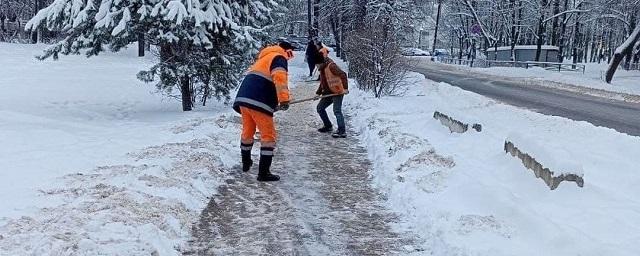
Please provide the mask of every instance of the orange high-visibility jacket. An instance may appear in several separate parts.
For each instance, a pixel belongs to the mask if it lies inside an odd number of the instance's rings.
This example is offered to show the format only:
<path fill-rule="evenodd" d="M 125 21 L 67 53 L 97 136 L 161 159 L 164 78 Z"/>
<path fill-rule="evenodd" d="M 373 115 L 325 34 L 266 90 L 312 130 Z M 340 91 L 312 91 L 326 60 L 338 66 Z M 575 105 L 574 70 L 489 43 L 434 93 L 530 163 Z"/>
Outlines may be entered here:
<path fill-rule="evenodd" d="M 279 46 L 271 46 L 261 50 L 255 63 L 251 66 L 238 91 L 233 107 L 236 112 L 240 113 L 240 105 L 249 108 L 271 115 L 274 113 L 278 104 L 290 101 L 290 96 L 288 86 L 288 73 L 287 54 L 285 50 Z"/>
<path fill-rule="evenodd" d="M 320 65 L 320 84 L 316 94 L 328 95 L 331 94 L 343 94 L 348 88 L 348 79 L 347 74 L 338 67 L 338 65 L 329 58 L 327 58 L 325 63 Z"/>

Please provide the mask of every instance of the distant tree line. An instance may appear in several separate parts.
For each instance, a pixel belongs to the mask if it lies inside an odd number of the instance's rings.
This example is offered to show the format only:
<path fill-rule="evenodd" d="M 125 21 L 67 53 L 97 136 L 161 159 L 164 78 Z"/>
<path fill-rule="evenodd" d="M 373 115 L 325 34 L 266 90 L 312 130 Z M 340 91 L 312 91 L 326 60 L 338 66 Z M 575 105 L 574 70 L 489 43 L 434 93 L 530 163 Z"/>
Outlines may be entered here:
<path fill-rule="evenodd" d="M 587 62 L 617 62 L 627 69 L 633 64 L 637 66 L 640 59 L 640 44 L 632 36 L 639 22 L 640 8 L 640 1 L 634 0 L 443 0 L 444 9 L 442 34 L 448 41 L 447 46 L 457 53 L 457 57 L 474 57 L 470 55 L 478 48 L 478 52 L 484 52 L 489 48 L 503 46 L 511 46 L 511 59 L 515 58 L 513 49 L 518 45 L 537 45 L 536 60 L 540 59 L 541 45 L 550 45 L 560 47 L 558 58 L 561 62 L 568 59 L 574 63 Z M 616 54 L 616 50 L 626 42 L 629 44 L 626 51 Z"/>

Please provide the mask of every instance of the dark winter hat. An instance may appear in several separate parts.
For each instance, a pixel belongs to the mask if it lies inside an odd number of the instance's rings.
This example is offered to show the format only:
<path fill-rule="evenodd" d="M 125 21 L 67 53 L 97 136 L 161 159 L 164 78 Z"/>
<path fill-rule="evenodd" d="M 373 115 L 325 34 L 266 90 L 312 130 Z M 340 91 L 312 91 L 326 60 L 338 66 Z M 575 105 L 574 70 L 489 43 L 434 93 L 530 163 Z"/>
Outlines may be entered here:
<path fill-rule="evenodd" d="M 285 50 L 294 50 L 294 47 L 291 45 L 292 44 L 286 41 L 282 41 L 278 43 L 279 46 Z"/>

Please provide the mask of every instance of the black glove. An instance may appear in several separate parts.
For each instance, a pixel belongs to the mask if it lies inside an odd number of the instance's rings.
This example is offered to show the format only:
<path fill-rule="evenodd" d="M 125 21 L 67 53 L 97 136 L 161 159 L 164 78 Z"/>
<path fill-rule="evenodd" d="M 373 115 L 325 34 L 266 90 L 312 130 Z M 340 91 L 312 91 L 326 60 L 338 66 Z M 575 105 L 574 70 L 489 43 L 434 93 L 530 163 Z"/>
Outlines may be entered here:
<path fill-rule="evenodd" d="M 278 110 L 283 111 L 285 111 L 289 109 L 289 102 L 282 102 L 284 103 L 280 103 L 279 107 L 278 105 Z"/>

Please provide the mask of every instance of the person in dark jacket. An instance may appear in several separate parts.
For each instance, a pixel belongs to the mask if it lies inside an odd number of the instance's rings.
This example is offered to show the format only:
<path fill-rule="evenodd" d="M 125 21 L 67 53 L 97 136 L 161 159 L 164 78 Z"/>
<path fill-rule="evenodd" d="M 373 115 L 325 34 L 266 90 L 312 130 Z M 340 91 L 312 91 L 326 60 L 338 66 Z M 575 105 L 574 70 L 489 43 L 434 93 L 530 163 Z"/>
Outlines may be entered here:
<path fill-rule="evenodd" d="M 348 94 L 348 81 L 347 74 L 335 64 L 331 58 L 327 57 L 323 63 L 319 65 L 320 75 L 320 85 L 316 92 L 318 98 L 325 96 L 321 98 L 317 106 L 317 111 L 323 123 L 323 127 L 317 130 L 322 133 L 328 133 L 333 131 L 333 126 L 326 112 L 326 108 L 333 104 L 333 112 L 336 117 L 338 127 L 337 131 L 332 134 L 332 137 L 337 138 L 346 138 L 346 128 L 344 118 L 342 111 L 342 104 L 344 95 Z"/>
<path fill-rule="evenodd" d="M 317 64 L 321 64 L 322 60 L 320 53 L 313 40 L 310 40 L 307 46 L 306 50 L 305 55 L 309 70 L 309 77 L 313 76 L 313 72 L 315 69 Z"/>

